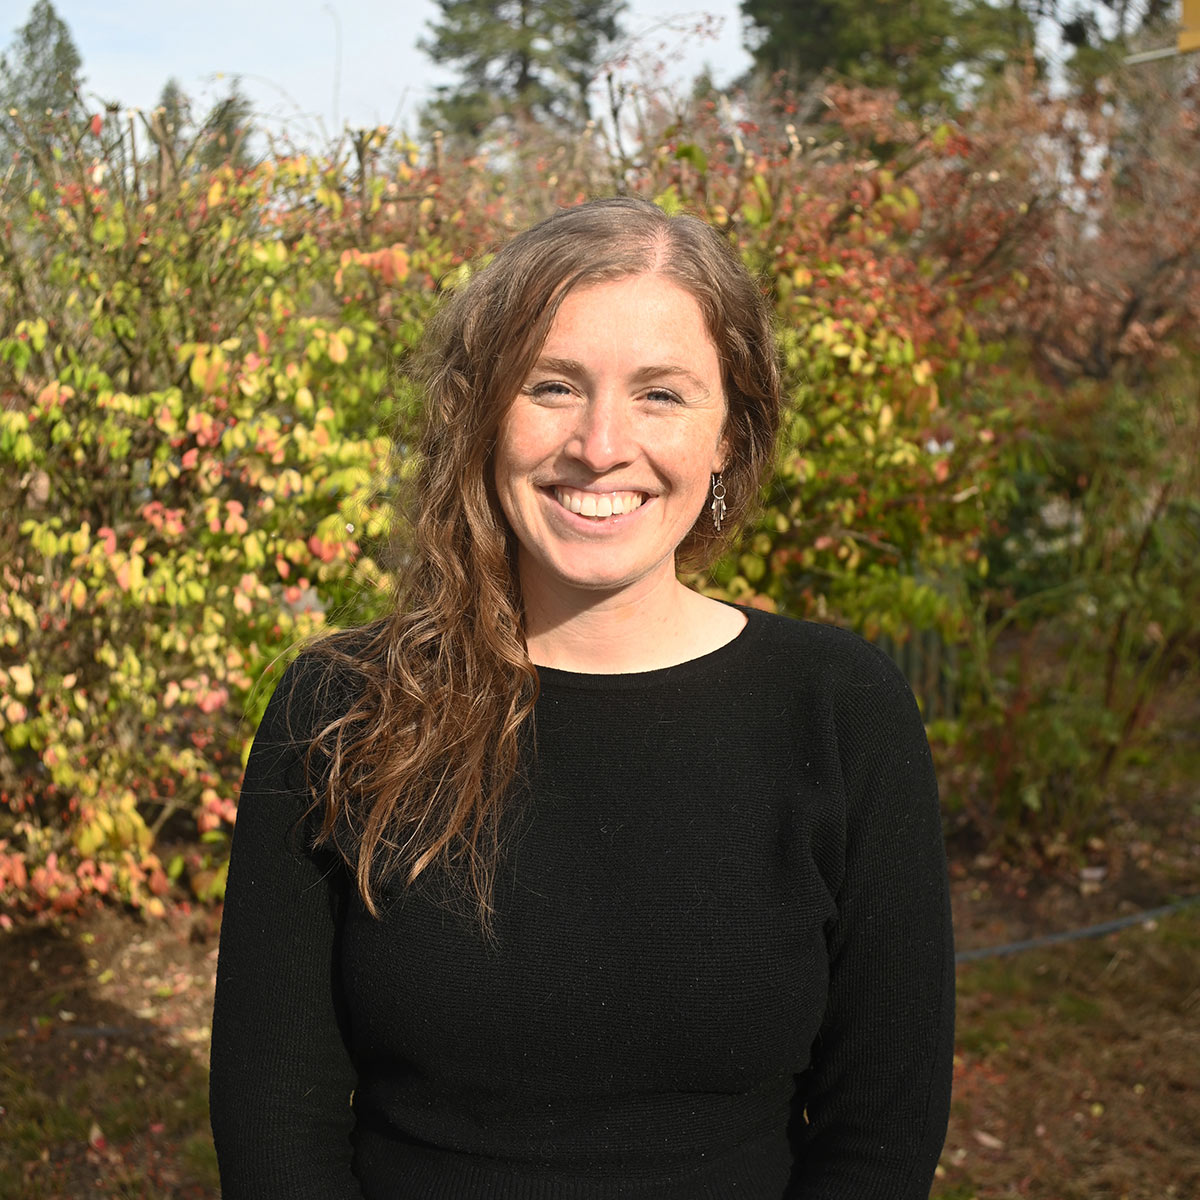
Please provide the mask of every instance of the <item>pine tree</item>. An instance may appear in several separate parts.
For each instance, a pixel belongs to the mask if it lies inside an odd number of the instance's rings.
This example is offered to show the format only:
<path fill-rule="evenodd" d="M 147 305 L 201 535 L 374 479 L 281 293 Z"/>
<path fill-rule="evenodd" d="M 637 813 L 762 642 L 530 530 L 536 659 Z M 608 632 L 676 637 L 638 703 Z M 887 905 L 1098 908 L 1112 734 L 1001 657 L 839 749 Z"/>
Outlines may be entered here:
<path fill-rule="evenodd" d="M 148 114 L 146 121 L 155 144 L 158 170 L 158 185 L 161 190 L 165 188 L 169 179 L 178 174 L 185 156 L 190 115 L 188 98 L 176 78 L 170 77 L 164 86 L 154 109 Z"/>
<path fill-rule="evenodd" d="M 188 99 L 177 79 L 170 77 L 162 89 L 155 110 L 161 109 L 161 123 L 164 134 L 175 139 L 177 145 L 181 142 L 188 117 Z"/>
<path fill-rule="evenodd" d="M 478 138 L 499 118 L 539 122 L 562 128 L 579 127 L 588 116 L 587 93 L 606 47 L 619 35 L 618 21 L 626 0 L 436 0 L 440 16 L 430 23 L 430 36 L 419 44 L 436 64 L 452 66 L 462 78 L 457 86 L 439 88 L 438 97 L 424 112 L 424 121 L 452 133 Z"/>
<path fill-rule="evenodd" d="M 197 159 L 204 167 L 213 167 L 228 162 L 237 167 L 249 166 L 253 158 L 248 144 L 252 129 L 252 103 L 241 90 L 239 81 L 235 79 L 227 95 L 214 104 L 203 122 L 197 152 Z"/>
<path fill-rule="evenodd" d="M 904 103 L 913 110 L 955 104 L 962 95 L 1032 49 L 1034 25 L 1020 3 L 996 4 L 981 0 L 847 0 L 744 0 L 740 2 L 756 69 L 765 74 L 782 72 L 790 85 L 801 88 L 827 70 L 870 86 L 897 88 Z"/>
<path fill-rule="evenodd" d="M 84 81 L 80 73 L 82 61 L 68 27 L 48 0 L 36 0 L 25 25 L 15 31 L 15 39 L 6 52 L 0 56 L 0 113 L 6 119 L 10 109 L 16 109 L 27 126 L 33 131 L 45 122 L 47 111 L 57 116 L 65 112 L 78 117 L 81 111 L 78 93 Z"/>

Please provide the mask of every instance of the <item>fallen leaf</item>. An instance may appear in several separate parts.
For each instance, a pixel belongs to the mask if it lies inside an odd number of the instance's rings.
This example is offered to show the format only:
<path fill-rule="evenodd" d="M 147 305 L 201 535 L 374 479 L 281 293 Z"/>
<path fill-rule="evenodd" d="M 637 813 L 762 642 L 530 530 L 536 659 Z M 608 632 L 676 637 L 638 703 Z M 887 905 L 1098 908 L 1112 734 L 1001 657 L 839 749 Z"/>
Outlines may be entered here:
<path fill-rule="evenodd" d="M 992 1150 L 999 1150 L 1004 1148 L 1004 1143 L 998 1138 L 982 1130 L 976 1130 L 971 1132 L 975 1140 L 983 1147 Z"/>

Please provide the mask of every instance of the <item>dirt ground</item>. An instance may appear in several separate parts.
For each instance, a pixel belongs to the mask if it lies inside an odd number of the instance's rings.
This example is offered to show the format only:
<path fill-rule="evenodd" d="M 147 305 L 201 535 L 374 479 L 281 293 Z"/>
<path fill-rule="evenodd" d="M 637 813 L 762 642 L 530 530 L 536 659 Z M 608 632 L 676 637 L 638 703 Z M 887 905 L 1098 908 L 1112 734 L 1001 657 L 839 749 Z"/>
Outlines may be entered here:
<path fill-rule="evenodd" d="M 0 1083 L 0 1196 L 72 1200 L 116 1196 L 206 1197 L 217 1195 L 215 1159 L 207 1129 L 207 1057 L 217 942 L 217 917 L 180 911 L 159 922 L 146 923 L 106 908 L 62 927 L 30 924 L 0 937 Z"/>
<path fill-rule="evenodd" d="M 1154 1200 L 1200 1196 L 1200 905 L 1151 929 L 1135 926 L 1119 935 L 959 967 L 959 1027 L 954 1116 L 933 1195 L 938 1200 L 997 1200 L 1028 1196 L 1051 1200 Z M 210 1198 L 219 1192 L 206 1110 L 208 1038 L 220 913 L 183 907 L 152 924 L 106 909 L 65 924 L 21 924 L 0 938 L 0 1196 L 35 1200 L 98 1200 L 102 1197 Z M 1200 806 L 1182 777 L 1157 808 L 1154 823 L 1123 816 L 1084 861 L 1049 858 L 1014 864 L 950 838 L 951 874 L 959 949 L 992 946 L 1133 914 L 1200 890 Z"/>

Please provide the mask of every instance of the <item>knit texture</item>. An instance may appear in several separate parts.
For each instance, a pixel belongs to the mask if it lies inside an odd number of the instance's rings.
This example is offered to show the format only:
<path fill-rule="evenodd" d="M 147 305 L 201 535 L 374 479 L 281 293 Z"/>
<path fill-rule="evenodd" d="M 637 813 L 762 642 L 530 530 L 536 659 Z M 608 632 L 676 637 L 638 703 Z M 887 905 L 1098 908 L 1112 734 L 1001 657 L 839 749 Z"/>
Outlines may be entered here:
<path fill-rule="evenodd" d="M 381 920 L 367 916 L 344 869 L 327 854 L 307 851 L 294 826 L 307 805 L 300 759 L 315 722 L 311 661 L 294 663 L 271 701 L 247 764 L 233 846 L 220 950 L 212 1046 L 211 1109 L 225 1200 L 453 1198 L 711 1200 L 925 1200 L 947 1126 L 953 1041 L 953 950 L 936 784 L 921 719 L 905 681 L 885 655 L 846 631 L 746 610 L 747 628 L 726 647 L 676 667 L 629 675 L 584 675 L 543 668 L 535 717 L 537 751 L 511 813 L 496 893 L 495 943 L 487 943 L 435 874 L 385 893 Z"/>

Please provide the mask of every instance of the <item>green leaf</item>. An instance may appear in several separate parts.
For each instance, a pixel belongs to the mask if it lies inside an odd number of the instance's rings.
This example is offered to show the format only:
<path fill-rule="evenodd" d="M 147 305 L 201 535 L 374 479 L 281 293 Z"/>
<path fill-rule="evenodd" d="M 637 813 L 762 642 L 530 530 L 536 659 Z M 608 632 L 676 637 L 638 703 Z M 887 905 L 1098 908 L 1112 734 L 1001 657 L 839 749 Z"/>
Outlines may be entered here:
<path fill-rule="evenodd" d="M 674 156 L 677 160 L 689 162 L 702 174 L 708 170 L 708 157 L 702 149 L 694 143 L 688 143 L 677 147 Z"/>

